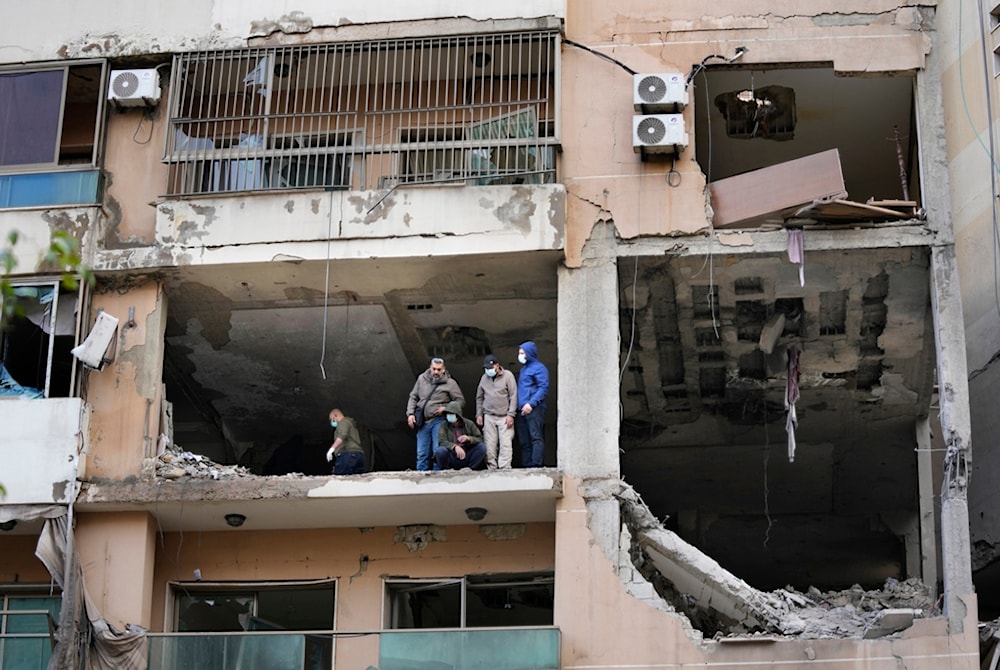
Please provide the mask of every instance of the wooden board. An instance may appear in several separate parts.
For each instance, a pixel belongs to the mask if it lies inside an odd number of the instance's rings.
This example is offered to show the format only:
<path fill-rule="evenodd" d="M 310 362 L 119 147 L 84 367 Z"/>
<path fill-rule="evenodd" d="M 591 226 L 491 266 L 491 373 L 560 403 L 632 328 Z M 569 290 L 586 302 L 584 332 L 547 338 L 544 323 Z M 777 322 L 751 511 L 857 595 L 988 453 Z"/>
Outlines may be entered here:
<path fill-rule="evenodd" d="M 826 151 L 709 183 L 714 216 L 713 223 L 716 228 L 726 228 L 752 226 L 769 219 L 782 218 L 815 201 L 842 198 L 847 196 L 844 184 L 838 149 Z"/>

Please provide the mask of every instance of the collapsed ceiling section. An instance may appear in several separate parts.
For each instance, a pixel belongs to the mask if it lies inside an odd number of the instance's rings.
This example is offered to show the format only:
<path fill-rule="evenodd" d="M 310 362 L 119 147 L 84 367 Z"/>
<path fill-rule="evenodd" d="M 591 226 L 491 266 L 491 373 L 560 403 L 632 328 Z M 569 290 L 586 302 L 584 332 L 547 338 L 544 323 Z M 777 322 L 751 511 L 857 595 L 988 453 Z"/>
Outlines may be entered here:
<path fill-rule="evenodd" d="M 670 517 L 669 526 L 758 588 L 871 585 L 903 576 L 905 562 L 898 520 L 916 516 L 915 423 L 929 412 L 933 384 L 934 344 L 930 314 L 928 260 L 926 249 L 885 249 L 809 252 L 804 267 L 805 284 L 785 255 L 622 260 L 619 267 L 623 359 L 628 361 L 623 379 L 623 477 L 641 493 L 658 518 Z M 786 399 L 795 394 L 796 424 L 789 424 Z"/>

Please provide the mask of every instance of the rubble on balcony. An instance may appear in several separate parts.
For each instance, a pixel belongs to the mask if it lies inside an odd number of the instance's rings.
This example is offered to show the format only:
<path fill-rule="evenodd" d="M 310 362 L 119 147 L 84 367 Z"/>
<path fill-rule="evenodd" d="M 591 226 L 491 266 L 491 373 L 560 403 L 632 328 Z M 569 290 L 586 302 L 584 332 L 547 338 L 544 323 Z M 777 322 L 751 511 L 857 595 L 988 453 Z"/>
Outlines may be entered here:
<path fill-rule="evenodd" d="M 220 465 L 201 455 L 187 451 L 174 444 L 167 444 L 156 460 L 155 465 L 155 471 L 156 477 L 169 480 L 175 480 L 187 477 L 221 480 L 256 476 L 248 468 L 237 465 Z"/>
<path fill-rule="evenodd" d="M 635 491 L 623 482 L 618 497 L 621 504 L 623 522 L 630 540 L 629 554 L 635 567 L 652 585 L 673 610 L 686 616 L 694 627 L 707 637 L 726 638 L 766 635 L 810 639 L 855 637 L 869 639 L 890 636 L 909 627 L 915 619 L 939 613 L 937 605 L 926 585 L 916 577 L 902 581 L 888 579 L 881 590 L 866 590 L 857 585 L 843 591 L 821 592 L 813 587 L 803 594 L 790 587 L 770 592 L 759 591 L 725 569 L 714 560 L 667 529 L 655 518 Z"/>

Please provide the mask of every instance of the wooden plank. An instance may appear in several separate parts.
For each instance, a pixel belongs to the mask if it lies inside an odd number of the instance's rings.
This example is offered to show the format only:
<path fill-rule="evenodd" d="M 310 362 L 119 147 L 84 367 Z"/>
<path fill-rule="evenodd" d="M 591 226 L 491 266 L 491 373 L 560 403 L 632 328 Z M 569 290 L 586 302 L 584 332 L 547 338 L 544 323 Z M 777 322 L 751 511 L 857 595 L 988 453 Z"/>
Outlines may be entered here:
<path fill-rule="evenodd" d="M 709 186 L 714 214 L 713 223 L 716 228 L 726 228 L 757 225 L 769 218 L 783 218 L 798 209 L 815 201 L 847 197 L 845 190 L 838 149 L 826 151 L 713 182 Z"/>

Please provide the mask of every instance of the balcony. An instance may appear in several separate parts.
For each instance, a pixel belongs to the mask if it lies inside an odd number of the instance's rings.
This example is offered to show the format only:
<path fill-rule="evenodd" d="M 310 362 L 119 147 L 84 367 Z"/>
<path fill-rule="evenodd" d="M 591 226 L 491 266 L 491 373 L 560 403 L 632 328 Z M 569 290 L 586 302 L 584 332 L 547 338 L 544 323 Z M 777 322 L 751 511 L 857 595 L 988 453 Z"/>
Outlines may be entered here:
<path fill-rule="evenodd" d="M 165 161 L 169 166 L 168 196 L 275 190 L 389 189 L 414 183 L 539 184 L 555 181 L 554 149 L 557 145 L 556 99 L 559 46 L 556 26 L 529 24 L 508 32 L 274 47 L 180 54 L 174 60 Z"/>
<path fill-rule="evenodd" d="M 148 650 L 148 670 L 185 670 L 192 667 L 212 667 L 221 670 L 308 670 L 333 667 L 334 656 L 350 667 L 375 667 L 376 656 L 378 670 L 487 670 L 555 670 L 559 669 L 560 633 L 556 627 L 537 628 L 399 630 L 352 632 L 312 631 L 308 632 L 260 631 L 245 633 L 186 633 L 150 634 Z M 373 650 L 372 638 L 378 638 L 378 648 Z"/>

